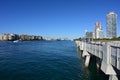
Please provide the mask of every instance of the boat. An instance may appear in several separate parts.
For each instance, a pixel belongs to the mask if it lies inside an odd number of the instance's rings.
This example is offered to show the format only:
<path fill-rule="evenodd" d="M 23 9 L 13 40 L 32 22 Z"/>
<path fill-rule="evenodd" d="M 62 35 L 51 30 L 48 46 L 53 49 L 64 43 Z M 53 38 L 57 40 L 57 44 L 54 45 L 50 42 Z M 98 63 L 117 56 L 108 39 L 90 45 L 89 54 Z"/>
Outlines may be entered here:
<path fill-rule="evenodd" d="M 15 40 L 12 42 L 16 43 L 20 41 L 21 40 Z"/>

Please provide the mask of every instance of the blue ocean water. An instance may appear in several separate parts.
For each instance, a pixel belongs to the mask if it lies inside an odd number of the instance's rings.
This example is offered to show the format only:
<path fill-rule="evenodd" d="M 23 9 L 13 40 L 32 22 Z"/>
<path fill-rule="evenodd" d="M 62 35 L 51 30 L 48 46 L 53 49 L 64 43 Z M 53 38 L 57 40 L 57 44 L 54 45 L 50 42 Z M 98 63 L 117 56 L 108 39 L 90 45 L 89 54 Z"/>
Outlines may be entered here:
<path fill-rule="evenodd" d="M 22 42 L 15 43 L 11 42 L 0 42 L 0 80 L 104 80 L 102 79 L 107 80 L 105 77 L 105 76 L 101 71 L 96 69 L 93 63 L 88 69 L 84 68 L 84 60 L 80 58 L 79 54 L 76 47 L 75 42 L 69 41 L 24 41 Z"/>

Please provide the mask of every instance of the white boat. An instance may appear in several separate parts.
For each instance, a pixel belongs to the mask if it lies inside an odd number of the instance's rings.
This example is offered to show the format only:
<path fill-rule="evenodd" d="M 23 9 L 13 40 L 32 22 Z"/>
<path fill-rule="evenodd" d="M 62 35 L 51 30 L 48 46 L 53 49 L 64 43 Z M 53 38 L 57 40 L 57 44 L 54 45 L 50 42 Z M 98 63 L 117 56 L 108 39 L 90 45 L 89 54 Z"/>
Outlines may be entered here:
<path fill-rule="evenodd" d="M 16 41 L 12 41 L 15 43 L 19 42 L 21 40 L 14 40 Z"/>

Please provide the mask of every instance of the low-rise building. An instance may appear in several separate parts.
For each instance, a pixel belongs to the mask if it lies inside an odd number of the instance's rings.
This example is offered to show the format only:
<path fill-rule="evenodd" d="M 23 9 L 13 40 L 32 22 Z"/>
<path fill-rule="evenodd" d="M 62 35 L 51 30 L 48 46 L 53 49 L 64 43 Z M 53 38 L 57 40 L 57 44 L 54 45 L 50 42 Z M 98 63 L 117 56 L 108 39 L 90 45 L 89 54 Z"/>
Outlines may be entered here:
<path fill-rule="evenodd" d="M 0 34 L 0 41 L 4 40 L 3 39 L 3 34 Z"/>
<path fill-rule="evenodd" d="M 86 38 L 93 38 L 93 32 L 86 32 Z"/>
<path fill-rule="evenodd" d="M 101 29 L 98 28 L 96 32 L 96 38 L 99 39 L 97 38 L 101 39 L 104 38 L 104 35 Z"/>
<path fill-rule="evenodd" d="M 7 41 L 20 40 L 24 40 L 22 41 L 27 40 L 43 40 L 42 36 L 37 36 L 31 35 L 21 34 L 23 35 L 13 34 L 0 34 L 0 40 Z"/>

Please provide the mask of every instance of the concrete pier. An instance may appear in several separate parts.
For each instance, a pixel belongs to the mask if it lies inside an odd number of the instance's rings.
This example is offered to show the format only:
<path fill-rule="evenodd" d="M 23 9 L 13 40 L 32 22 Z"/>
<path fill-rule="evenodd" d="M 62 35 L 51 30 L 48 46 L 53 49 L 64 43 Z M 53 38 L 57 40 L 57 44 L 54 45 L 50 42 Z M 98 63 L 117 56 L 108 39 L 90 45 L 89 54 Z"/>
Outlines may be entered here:
<path fill-rule="evenodd" d="M 115 67 L 119 72 L 120 68 L 120 42 L 106 42 L 108 43 L 102 42 L 104 43 L 98 42 L 88 42 L 90 43 L 80 41 L 76 41 L 77 48 L 78 46 L 79 48 L 79 49 L 83 51 L 82 56 L 85 60 L 85 67 L 88 67 L 90 62 L 90 58 L 92 58 L 89 56 L 93 55 L 95 56 L 97 60 L 96 59 L 96 64 L 98 68 L 99 68 L 107 75 L 109 75 L 109 80 L 119 80 L 117 76 L 118 75 L 114 69 L 113 67 Z"/>

